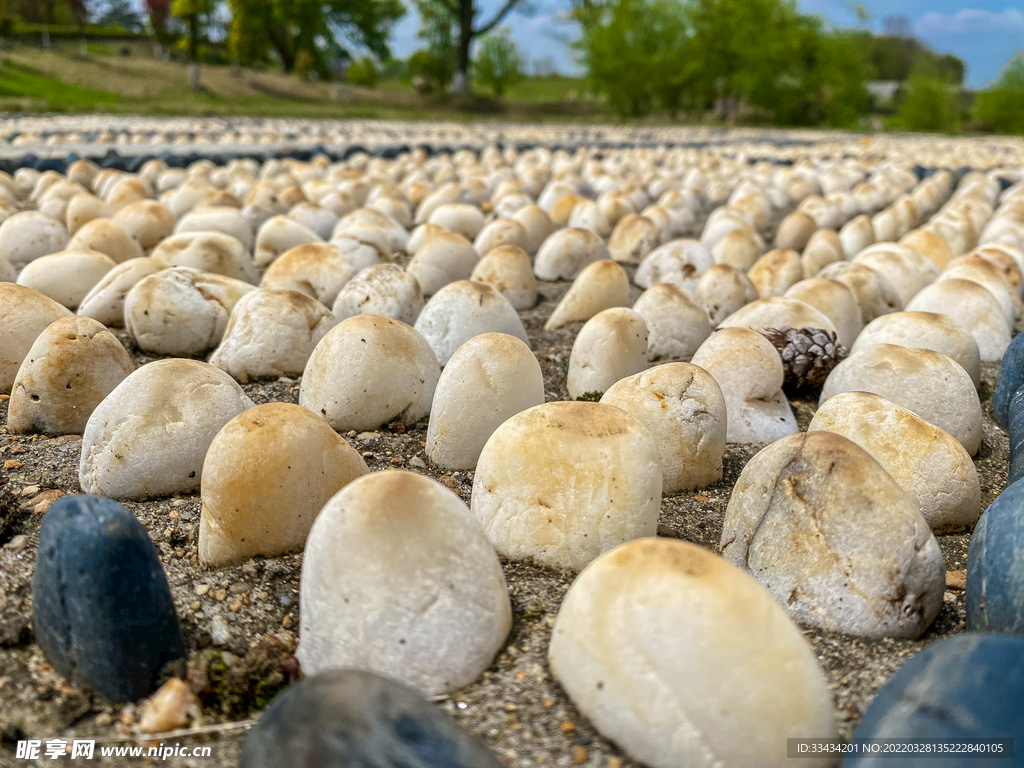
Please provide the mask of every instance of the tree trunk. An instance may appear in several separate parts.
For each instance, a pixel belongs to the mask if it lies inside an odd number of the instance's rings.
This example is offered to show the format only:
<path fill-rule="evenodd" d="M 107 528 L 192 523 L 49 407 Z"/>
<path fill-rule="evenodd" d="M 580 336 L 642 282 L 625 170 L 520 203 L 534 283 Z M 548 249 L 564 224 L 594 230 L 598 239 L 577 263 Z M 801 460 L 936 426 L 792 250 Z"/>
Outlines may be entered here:
<path fill-rule="evenodd" d="M 199 16 L 195 14 L 189 17 L 189 48 L 190 60 L 194 65 L 198 60 Z"/>
<path fill-rule="evenodd" d="M 471 90 L 469 71 L 470 63 L 469 57 L 471 44 L 473 37 L 473 29 L 474 11 L 473 0 L 460 0 L 460 30 L 456 71 L 451 91 L 458 94 L 468 94 Z"/>

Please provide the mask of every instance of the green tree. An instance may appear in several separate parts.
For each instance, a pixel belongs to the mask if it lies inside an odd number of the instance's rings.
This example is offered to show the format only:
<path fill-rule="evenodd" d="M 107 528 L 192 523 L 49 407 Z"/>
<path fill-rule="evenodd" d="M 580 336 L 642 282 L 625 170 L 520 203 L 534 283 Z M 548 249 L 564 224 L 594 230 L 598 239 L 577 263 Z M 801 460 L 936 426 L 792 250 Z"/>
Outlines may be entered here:
<path fill-rule="evenodd" d="M 348 78 L 349 82 L 366 87 L 371 88 L 375 86 L 378 80 L 379 74 L 376 64 L 372 58 L 367 56 L 363 56 L 351 62 L 348 71 Z"/>
<path fill-rule="evenodd" d="M 469 73 L 471 45 L 475 39 L 486 35 L 500 24 L 505 17 L 518 6 L 525 5 L 525 0 L 505 0 L 488 21 L 478 23 L 479 8 L 474 0 L 415 0 L 421 19 L 420 37 L 427 40 L 433 55 L 440 57 L 451 56 L 454 60 L 453 91 L 467 94 L 471 89 Z"/>
<path fill-rule="evenodd" d="M 199 45 L 203 34 L 206 18 L 212 11 L 212 0 L 173 0 L 171 8 L 171 14 L 185 23 L 188 31 L 188 49 L 190 62 L 194 64 L 198 62 L 199 54 Z"/>
<path fill-rule="evenodd" d="M 522 80 L 522 60 L 508 29 L 499 30 L 497 34 L 487 35 L 481 40 L 473 66 L 476 79 L 491 89 L 497 98 L 503 96 L 508 87 Z"/>
<path fill-rule="evenodd" d="M 974 118 L 990 130 L 1000 133 L 1013 134 L 1024 133 L 1024 53 L 1017 53 L 1005 67 L 998 82 L 977 94 L 974 110 Z"/>
<path fill-rule="evenodd" d="M 959 85 L 926 70 L 916 70 L 906 82 L 904 99 L 894 122 L 897 127 L 913 131 L 952 133 L 959 132 L 961 123 L 958 102 Z"/>
<path fill-rule="evenodd" d="M 229 47 L 235 56 L 247 63 L 268 60 L 272 50 L 286 73 L 294 70 L 301 53 L 323 79 L 329 78 L 333 61 L 353 58 L 348 46 L 355 44 L 367 49 L 381 60 L 385 60 L 391 55 L 387 43 L 392 24 L 404 15 L 405 9 L 401 0 L 230 0 L 232 19 L 229 35 Z"/>

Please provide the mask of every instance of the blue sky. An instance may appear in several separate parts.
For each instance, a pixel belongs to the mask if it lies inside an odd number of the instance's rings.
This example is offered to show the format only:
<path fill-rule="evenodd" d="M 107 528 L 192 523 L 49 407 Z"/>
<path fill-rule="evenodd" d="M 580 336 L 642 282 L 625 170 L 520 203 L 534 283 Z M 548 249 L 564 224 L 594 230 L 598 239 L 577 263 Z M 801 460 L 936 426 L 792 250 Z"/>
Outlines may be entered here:
<path fill-rule="evenodd" d="M 902 15 L 910 19 L 916 35 L 938 50 L 951 52 L 963 58 L 967 64 L 967 83 L 974 87 L 983 86 L 998 76 L 1001 66 L 1019 49 L 1024 49 L 1024 12 L 1002 0 L 969 0 L 962 2 L 947 0 L 866 0 L 864 4 L 872 15 L 871 27 L 880 31 L 885 16 Z M 534 13 L 528 16 L 513 14 L 506 21 L 521 51 L 528 60 L 551 58 L 560 71 L 567 73 L 579 71 L 565 42 L 575 36 L 574 27 L 559 20 L 562 12 L 568 7 L 568 1 L 541 0 L 533 3 Z M 857 21 L 852 10 L 854 3 L 843 0 L 797 0 L 802 12 L 821 15 L 834 26 L 855 26 Z M 418 19 L 412 6 L 409 13 L 394 27 L 391 45 L 396 55 L 404 57 L 419 45 L 416 35 Z M 501 4 L 501 0 L 481 0 L 484 18 Z"/>

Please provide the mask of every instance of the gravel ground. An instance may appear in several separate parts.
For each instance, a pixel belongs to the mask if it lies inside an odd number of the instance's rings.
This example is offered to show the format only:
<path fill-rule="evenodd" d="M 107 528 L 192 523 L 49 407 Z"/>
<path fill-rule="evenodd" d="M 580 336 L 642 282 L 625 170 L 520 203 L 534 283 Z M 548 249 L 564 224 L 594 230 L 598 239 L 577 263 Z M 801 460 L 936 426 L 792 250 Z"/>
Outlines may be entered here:
<path fill-rule="evenodd" d="M 294 675 L 301 555 L 252 562 L 211 572 L 199 564 L 196 549 L 200 511 L 198 494 L 127 504 L 148 529 L 160 553 L 189 646 L 188 678 L 200 692 L 206 726 L 248 722 Z M 81 440 L 77 435 L 54 438 L 15 436 L 0 426 L 0 463 L 6 471 L 6 488 L 19 496 L 18 513 L 6 524 L 0 507 L 0 638 L 0 766 L 29 764 L 14 759 L 14 740 L 25 737 L 96 738 L 103 744 L 132 744 L 139 707 L 114 707 L 56 675 L 32 643 L 30 594 L 42 505 L 57 492 L 76 494 Z M 510 768 L 541 765 L 636 766 L 583 719 L 550 674 L 545 654 L 555 616 L 573 575 L 521 563 L 503 562 L 514 614 L 513 629 L 504 649 L 480 679 L 438 702 L 469 730 L 484 739 Z M 937 640 L 964 631 L 965 601 L 952 573 L 941 613 L 920 640 L 866 640 L 808 629 L 804 632 L 828 678 L 842 735 L 850 737 L 875 693 L 907 658 Z M 699 492 L 664 497 L 658 534 L 685 539 L 716 551 L 730 492 L 747 461 L 763 446 L 728 446 L 723 481 Z M 443 473 L 424 461 L 425 423 L 345 436 L 361 452 L 372 472 L 398 466 L 436 478 L 469 502 L 473 472 Z M 521 314 L 543 370 L 548 401 L 567 399 L 565 382 L 571 345 L 581 325 L 545 332 L 542 325 L 569 284 L 540 283 L 540 305 Z M 983 509 L 1004 489 L 1009 453 L 1007 436 L 987 416 L 999 365 L 985 365 L 982 396 L 986 413 L 983 444 L 975 460 L 981 479 Z M 210 745 L 212 758 L 168 758 L 171 766 L 234 766 L 246 731 L 241 726 L 210 735 L 166 738 L 164 744 Z M 254 402 L 298 402 L 299 380 L 281 379 L 242 385 Z M 939 536 L 948 571 L 965 570 L 970 535 Z M 793 402 L 801 429 L 812 419 L 816 402 Z M 152 361 L 118 332 L 137 365 Z M 139 765 L 139 758 L 98 758 L 99 765 Z M 6 424 L 7 400 L 0 402 L 0 424 Z"/>

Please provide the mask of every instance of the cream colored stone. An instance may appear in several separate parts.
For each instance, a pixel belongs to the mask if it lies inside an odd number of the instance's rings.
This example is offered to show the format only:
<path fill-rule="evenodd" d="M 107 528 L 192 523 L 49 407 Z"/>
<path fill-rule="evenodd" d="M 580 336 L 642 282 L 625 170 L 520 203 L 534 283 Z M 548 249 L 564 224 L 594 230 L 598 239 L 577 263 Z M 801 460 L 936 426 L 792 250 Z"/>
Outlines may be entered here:
<path fill-rule="evenodd" d="M 140 245 L 142 249 L 149 251 L 172 234 L 176 222 L 170 210 L 160 203 L 152 200 L 139 200 L 120 209 L 113 217 L 113 221 L 121 225 L 129 237 Z"/>
<path fill-rule="evenodd" d="M 615 307 L 624 307 L 629 305 L 629 280 L 624 270 L 616 261 L 602 260 L 590 264 L 581 271 L 545 323 L 544 330 L 553 330 L 577 322 L 584 322 L 603 310 Z"/>
<path fill-rule="evenodd" d="M 634 282 L 642 288 L 650 288 L 660 283 L 672 283 L 691 294 L 696 290 L 697 278 L 713 265 L 714 261 L 710 251 L 696 240 L 688 239 L 676 239 L 662 244 L 645 257 L 635 273 Z"/>
<path fill-rule="evenodd" d="M 255 289 L 251 284 L 212 273 L 185 267 L 175 267 L 157 272 L 139 281 L 126 295 L 124 305 L 125 327 L 141 350 L 160 354 L 182 356 L 202 354 L 217 346 L 222 340 L 232 309 L 244 295 Z"/>
<path fill-rule="evenodd" d="M 772 328 L 779 329 L 784 327 L 801 328 L 805 327 L 822 329 L 829 333 L 836 332 L 836 328 L 827 316 L 812 306 L 801 301 L 789 298 L 774 297 L 761 299 L 748 304 L 729 316 L 719 324 L 719 328 L 748 328 L 761 332 Z"/>
<path fill-rule="evenodd" d="M 976 388 L 981 384 L 981 362 L 979 349 L 974 337 L 957 326 L 949 316 L 937 313 L 913 311 L 893 313 L 878 318 L 866 326 L 850 352 L 857 352 L 879 343 L 894 344 L 909 347 L 929 349 L 945 355 L 960 364 L 969 375 Z"/>
<path fill-rule="evenodd" d="M 648 331 L 642 317 L 629 308 L 613 308 L 602 311 L 587 321 L 576 337 L 570 355 L 567 379 L 567 387 L 570 398 L 576 399 L 593 393 L 602 394 L 616 381 L 644 370 L 647 364 Z"/>
<path fill-rule="evenodd" d="M 979 257 L 962 257 L 952 261 L 939 277 L 939 281 L 953 279 L 969 280 L 977 283 L 987 289 L 998 302 L 1007 320 L 1008 325 L 1012 328 L 1021 311 L 1021 299 L 1001 270 Z"/>
<path fill-rule="evenodd" d="M 782 296 L 790 287 L 803 278 L 804 271 L 799 254 L 794 250 L 777 248 L 770 251 L 760 258 L 749 270 L 747 276 L 756 287 L 761 298 L 765 298 Z"/>
<path fill-rule="evenodd" d="M 323 239 L 316 233 L 304 225 L 286 215 L 271 217 L 261 225 L 257 234 L 255 250 L 253 261 L 259 266 L 269 265 L 284 253 L 295 247 L 312 243 L 322 243 Z"/>
<path fill-rule="evenodd" d="M 840 238 L 832 229 L 819 229 L 811 237 L 800 258 L 802 269 L 802 277 L 809 278 L 817 276 L 820 271 L 830 264 L 845 260 L 846 256 Z"/>
<path fill-rule="evenodd" d="M 271 402 L 251 408 L 235 416 L 217 434 L 206 453 L 202 475 L 202 506 L 198 537 L 198 556 L 204 565 L 217 568 L 243 562 L 255 556 L 274 557 L 301 550 L 317 515 L 332 496 L 368 470 L 361 456 L 319 416 L 294 404 Z"/>
<path fill-rule="evenodd" d="M 98 321 L 108 327 L 122 327 L 124 323 L 124 303 L 127 293 L 143 278 L 167 268 L 167 264 L 158 258 L 148 257 L 141 257 L 118 264 L 111 269 L 95 284 L 78 305 L 78 314 Z"/>
<path fill-rule="evenodd" d="M 527 345 L 516 337 L 501 333 L 483 333 L 472 338 L 457 349 L 443 370 L 434 395 L 426 441 L 426 456 L 436 465 L 449 470 L 473 469 L 487 440 L 502 423 L 519 412 L 543 403 L 545 398 L 543 377 L 539 363 Z"/>
<path fill-rule="evenodd" d="M 752 578 L 713 553 L 689 542 L 649 538 L 628 542 L 596 559 L 573 583 L 559 609 L 548 654 L 552 672 L 584 716 L 603 734 L 639 763 L 656 768 L 782 768 L 793 763 L 787 756 L 787 738 L 837 738 L 832 700 L 826 681 L 804 636 L 773 598 Z M 831 756 L 815 756 L 799 761 L 808 768 L 825 768 L 836 763 Z"/>
<path fill-rule="evenodd" d="M 122 225 L 111 219 L 100 218 L 90 221 L 78 229 L 67 245 L 66 251 L 97 251 L 107 255 L 116 263 L 121 263 L 130 259 L 144 256 L 143 250 L 139 243 L 131 238 Z"/>
<path fill-rule="evenodd" d="M 743 271 L 726 264 L 714 264 L 700 276 L 694 290 L 694 297 L 704 308 L 713 326 L 715 326 L 750 302 L 756 301 L 759 297 L 757 289 Z"/>
<path fill-rule="evenodd" d="M 948 263 L 955 255 L 946 240 L 937 233 L 927 229 L 917 229 L 900 239 L 899 244 L 916 250 L 934 263 L 940 270 L 945 269 Z"/>
<path fill-rule="evenodd" d="M 375 429 L 396 419 L 412 425 L 428 415 L 440 372 L 437 358 L 426 339 L 410 326 L 393 319 L 378 315 L 358 315 L 342 321 L 323 338 L 311 355 L 303 375 L 299 399 L 301 405 L 323 416 L 334 429 L 341 431 Z"/>
<path fill-rule="evenodd" d="M 66 307 L 36 291 L 16 283 L 0 282 L 0 394 L 10 393 L 18 371 L 36 339 L 44 329 L 57 319 L 70 316 L 71 312 Z"/>
<path fill-rule="evenodd" d="M 721 480 L 727 429 L 727 406 L 720 387 L 711 375 L 700 367 L 686 363 L 668 363 L 620 380 L 607 390 L 601 399 L 601 403 L 618 407 L 638 419 L 647 429 L 658 448 L 663 477 L 663 494 L 672 494 L 706 487 Z"/>
<path fill-rule="evenodd" d="M 526 205 L 513 213 L 511 217 L 525 227 L 527 239 L 523 249 L 532 256 L 537 253 L 542 244 L 555 230 L 555 226 L 546 212 L 540 207 L 536 205 Z"/>
<path fill-rule="evenodd" d="M 323 240 L 329 240 L 340 218 L 335 212 L 315 203 L 307 201 L 298 203 L 288 212 L 288 216 L 317 234 Z"/>
<path fill-rule="evenodd" d="M 786 291 L 783 298 L 794 299 L 809 305 L 823 314 L 830 320 L 836 329 L 839 341 L 848 351 L 859 335 L 863 327 L 862 313 L 856 295 L 845 283 L 826 278 L 811 278 L 800 281 Z"/>
<path fill-rule="evenodd" d="M 465 280 L 451 283 L 440 290 L 427 302 L 417 319 L 414 327 L 429 343 L 441 365 L 445 366 L 455 350 L 471 338 L 482 333 L 494 332 L 512 335 L 529 345 L 529 338 L 522 323 L 515 310 L 497 290 L 486 284 Z"/>
<path fill-rule="evenodd" d="M 338 320 L 326 307 L 307 295 L 291 290 L 259 289 L 242 296 L 232 309 L 222 340 L 209 359 L 210 363 L 225 371 L 239 382 L 246 383 L 252 378 L 259 378 L 301 375 L 315 347 Z"/>
<path fill-rule="evenodd" d="M 522 248 L 511 245 L 502 245 L 490 250 L 474 267 L 470 280 L 490 285 L 500 292 L 516 310 L 531 309 L 537 302 L 537 285 L 530 258 Z"/>
<path fill-rule="evenodd" d="M 487 442 L 477 463 L 472 495 L 472 509 L 498 553 L 514 560 L 530 559 L 547 567 L 579 570 L 604 551 L 631 539 L 654 535 L 660 506 L 662 478 L 657 445 L 641 422 L 616 407 L 589 402 L 552 402 L 523 411 L 502 423 Z"/>
<path fill-rule="evenodd" d="M 875 243 L 875 236 L 870 217 L 862 214 L 857 216 L 846 223 L 839 231 L 838 236 L 843 249 L 845 259 L 850 260 L 867 248 Z"/>
<path fill-rule="evenodd" d="M 167 359 L 144 365 L 126 378 L 99 404 L 90 417 L 83 436 L 79 478 L 83 492 L 115 499 L 144 499 L 194 491 L 200 487 L 203 463 L 208 447 L 222 427 L 236 415 L 253 406 L 252 402 L 227 374 L 213 366 L 195 360 Z"/>
<path fill-rule="evenodd" d="M 23 268 L 18 277 L 18 283 L 35 290 L 74 311 L 97 283 L 116 266 L 114 261 L 103 253 L 86 250 L 67 250 L 41 257 L 32 261 Z"/>
<path fill-rule="evenodd" d="M 260 283 L 260 288 L 296 290 L 316 299 L 326 306 L 333 306 L 341 290 L 359 271 L 333 243 L 314 243 L 296 247 L 283 254 L 267 268 Z"/>
<path fill-rule="evenodd" d="M 633 310 L 642 317 L 648 330 L 648 362 L 653 363 L 676 361 L 688 361 L 712 332 L 711 324 L 703 307 L 687 294 L 671 283 L 663 283 L 654 286 L 643 293 L 634 305 Z"/>
<path fill-rule="evenodd" d="M 929 349 L 907 347 L 882 343 L 859 349 L 833 369 L 825 383 L 820 398 L 821 405 L 835 395 L 851 391 L 865 391 L 879 395 L 908 410 L 950 434 L 973 456 L 980 446 L 982 435 L 982 412 L 979 398 L 969 374 L 951 358 Z"/>
<path fill-rule="evenodd" d="M 62 223 L 38 211 L 23 211 L 9 216 L 0 223 L 0 256 L 15 265 L 24 264 L 43 256 L 64 250 L 69 240 L 68 234 Z"/>
<path fill-rule="evenodd" d="M 712 247 L 711 252 L 716 264 L 728 264 L 744 271 L 750 270 L 756 263 L 761 256 L 762 250 L 753 232 L 741 229 L 732 231 L 727 234 Z"/>
<path fill-rule="evenodd" d="M 472 242 L 484 228 L 485 220 L 483 212 L 474 205 L 463 203 L 448 203 L 434 208 L 426 222 L 442 226 L 449 231 L 457 233 Z"/>
<path fill-rule="evenodd" d="M 798 431 L 795 418 L 782 389 L 784 373 L 779 353 L 761 333 L 745 327 L 724 328 L 711 335 L 694 354 L 691 363 L 707 371 L 720 386 L 727 405 L 727 440 L 731 443 L 769 443 Z"/>
<path fill-rule="evenodd" d="M 891 243 L 879 243 L 866 249 L 856 256 L 854 263 L 869 267 L 885 277 L 897 291 L 904 306 L 919 292 L 938 278 L 939 270 L 932 262 L 914 250 Z"/>
<path fill-rule="evenodd" d="M 538 250 L 534 265 L 534 272 L 538 279 L 550 281 L 561 280 L 572 280 L 590 263 L 601 260 L 612 259 L 609 250 L 598 236 L 588 230 L 569 228 L 554 231 L 543 243 Z"/>
<path fill-rule="evenodd" d="M 473 242 L 473 246 L 477 253 L 485 257 L 494 249 L 505 246 L 517 247 L 521 249 L 529 244 L 529 239 L 527 231 L 524 225 L 514 219 L 497 219 L 485 225 L 480 231 Z"/>
<path fill-rule="evenodd" d="M 472 682 L 489 666 L 511 630 L 511 609 L 503 573 L 497 557 L 465 504 L 436 481 L 407 471 L 377 472 L 355 480 L 332 498 L 315 520 L 307 541 L 302 568 L 300 641 L 297 656 L 306 675 L 339 668 L 368 669 L 406 684 L 427 696 L 442 694 Z"/>
<path fill-rule="evenodd" d="M 1012 333 L 1010 325 L 1007 321 L 1004 310 L 992 293 L 976 282 L 957 278 L 939 280 L 918 293 L 905 308 L 909 311 L 935 312 L 947 315 L 960 329 L 972 335 L 977 343 L 982 362 L 1000 361 L 1010 342 Z"/>
<path fill-rule="evenodd" d="M 216 232 L 191 232 L 170 236 L 164 239 L 152 250 L 151 257 L 165 261 L 171 266 L 188 267 L 215 273 L 254 284 L 259 281 L 259 273 L 252 259 L 240 241 L 231 236 Z"/>
<path fill-rule="evenodd" d="M 785 437 L 762 451 L 747 463 L 736 484 L 727 507 L 721 541 L 722 556 L 759 580 L 796 621 L 829 631 L 864 637 L 916 638 L 928 628 L 942 606 L 945 587 L 945 568 L 940 548 L 914 501 L 867 452 L 841 435 L 817 431 Z"/>
<path fill-rule="evenodd" d="M 47 435 L 81 434 L 92 411 L 134 369 L 130 358 L 118 340 L 100 323 L 89 318 L 71 316 L 55 320 L 39 334 L 18 371 L 11 393 L 7 423 L 8 429 L 15 433 L 39 433 Z"/>
<path fill-rule="evenodd" d="M 837 280 L 848 286 L 855 294 L 861 309 L 863 323 L 867 324 L 881 315 L 902 310 L 903 304 L 899 294 L 893 285 L 880 273 L 862 263 L 845 261 L 832 264 L 821 271 L 819 277 Z"/>
<path fill-rule="evenodd" d="M 785 217 L 780 223 L 776 233 L 775 244 L 776 248 L 786 248 L 801 251 L 805 248 L 818 227 L 816 221 L 807 212 L 797 210 Z"/>
<path fill-rule="evenodd" d="M 332 309 L 339 321 L 360 314 L 374 314 L 388 316 L 410 325 L 415 322 L 424 306 L 422 291 L 415 277 L 395 264 L 378 264 L 362 270 L 342 288 Z"/>
<path fill-rule="evenodd" d="M 868 452 L 909 495 L 915 502 L 934 533 L 941 534 L 961 531 L 975 524 L 981 515 L 981 494 L 978 474 L 969 454 L 952 436 L 909 411 L 875 394 L 864 392 L 847 392 L 835 396 L 819 407 L 807 431 L 829 431 L 844 436 Z"/>
<path fill-rule="evenodd" d="M 479 260 L 479 256 L 468 239 L 457 233 L 445 232 L 427 238 L 423 244 L 415 253 L 407 269 L 419 282 L 424 296 L 432 296 L 450 283 L 468 279 Z"/>
<path fill-rule="evenodd" d="M 211 206 L 195 208 L 179 218 L 175 227 L 174 234 L 180 234 L 190 232 L 220 232 L 234 237 L 240 241 L 247 251 L 251 252 L 254 244 L 253 228 L 249 221 L 238 208 L 230 206 Z"/>
<path fill-rule="evenodd" d="M 94 219 L 109 218 L 115 214 L 103 199 L 89 193 L 81 193 L 68 200 L 64 219 L 69 235 L 73 236 L 83 226 Z"/>

